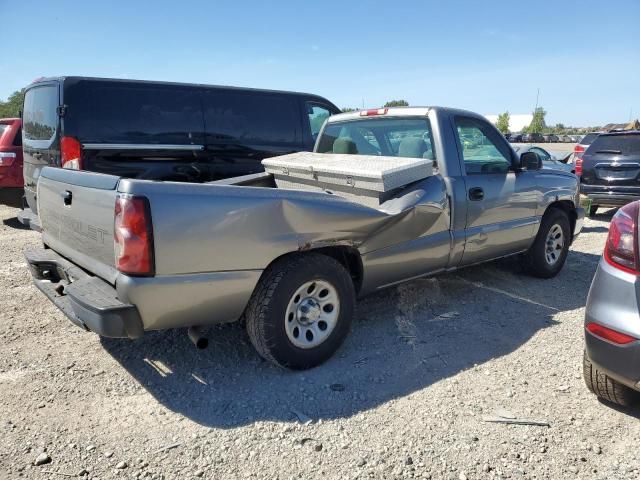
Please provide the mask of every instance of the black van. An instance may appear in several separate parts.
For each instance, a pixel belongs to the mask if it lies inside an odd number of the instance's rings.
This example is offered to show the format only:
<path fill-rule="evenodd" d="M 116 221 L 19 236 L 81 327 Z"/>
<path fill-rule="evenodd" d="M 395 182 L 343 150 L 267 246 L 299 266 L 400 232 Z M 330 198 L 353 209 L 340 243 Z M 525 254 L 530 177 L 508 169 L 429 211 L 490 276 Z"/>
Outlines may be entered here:
<path fill-rule="evenodd" d="M 268 157 L 299 151 L 311 151 L 322 123 L 329 116 L 340 112 L 336 106 L 322 97 L 301 93 L 191 84 L 78 77 L 60 77 L 37 80 L 26 88 L 23 110 L 23 132 L 25 208 L 18 218 L 27 225 L 37 218 L 36 187 L 40 169 L 46 165 L 100 172 L 124 177 L 171 181 L 204 182 L 262 171 L 261 160 Z"/>

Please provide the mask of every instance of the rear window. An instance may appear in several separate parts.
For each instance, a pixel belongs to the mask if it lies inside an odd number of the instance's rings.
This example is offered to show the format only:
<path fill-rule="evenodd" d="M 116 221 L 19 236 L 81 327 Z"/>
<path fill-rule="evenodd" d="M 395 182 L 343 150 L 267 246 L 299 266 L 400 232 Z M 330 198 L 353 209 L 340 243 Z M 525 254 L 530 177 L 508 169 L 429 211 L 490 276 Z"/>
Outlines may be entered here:
<path fill-rule="evenodd" d="M 4 133 L 8 128 L 9 126 L 4 124 L 0 124 L 0 138 L 2 137 Z"/>
<path fill-rule="evenodd" d="M 588 134 L 582 138 L 579 143 L 583 145 L 589 145 L 601 134 L 595 133 L 590 133 Z"/>
<path fill-rule="evenodd" d="M 220 89 L 205 92 L 204 100 L 205 110 L 205 120 L 208 142 L 215 143 L 226 143 L 230 142 L 247 143 L 280 144 L 291 144 L 299 142 L 301 126 L 298 103 L 295 97 L 284 95 L 261 93 L 238 92 Z"/>
<path fill-rule="evenodd" d="M 97 81 L 80 81 L 65 87 L 64 101 L 68 108 L 64 118 L 65 134 L 76 136 L 83 142 L 109 143 L 175 144 L 185 145 L 202 143 L 203 122 L 199 91 L 192 88 L 144 83 Z"/>
<path fill-rule="evenodd" d="M 58 89 L 57 85 L 47 85 L 31 88 L 25 93 L 23 120 L 23 127 L 24 139 L 28 141 L 40 141 L 51 142 L 57 130 L 58 116 L 56 111 L 58 104 Z"/>
<path fill-rule="evenodd" d="M 587 151 L 588 154 L 599 154 L 640 155 L 640 134 L 622 134 L 618 135 L 600 135 L 590 146 Z"/>
<path fill-rule="evenodd" d="M 320 138 L 317 149 L 318 153 L 339 153 L 420 158 L 435 160 L 431 128 L 429 120 L 425 118 L 369 118 L 327 124 Z"/>

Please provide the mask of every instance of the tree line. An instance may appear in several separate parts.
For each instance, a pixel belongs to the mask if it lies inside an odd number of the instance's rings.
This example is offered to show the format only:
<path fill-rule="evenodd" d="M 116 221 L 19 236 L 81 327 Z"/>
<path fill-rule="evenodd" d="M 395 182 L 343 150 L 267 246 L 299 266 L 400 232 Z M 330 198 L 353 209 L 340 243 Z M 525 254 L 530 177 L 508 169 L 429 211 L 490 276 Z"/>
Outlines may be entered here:
<path fill-rule="evenodd" d="M 547 112 L 543 107 L 538 107 L 532 112 L 533 116 L 529 125 L 522 129 L 522 133 L 557 134 L 579 134 L 586 130 L 591 131 L 601 130 L 600 126 L 581 128 L 566 126 L 562 123 L 558 123 L 553 126 L 547 126 L 545 119 Z M 507 111 L 499 115 L 496 123 L 496 127 L 503 134 L 511 133 L 509 128 L 510 116 L 509 112 Z"/>
<path fill-rule="evenodd" d="M 21 112 L 23 103 L 24 95 L 24 89 L 16 91 L 11 94 L 6 101 L 0 101 L 0 118 L 8 118 L 19 117 Z"/>

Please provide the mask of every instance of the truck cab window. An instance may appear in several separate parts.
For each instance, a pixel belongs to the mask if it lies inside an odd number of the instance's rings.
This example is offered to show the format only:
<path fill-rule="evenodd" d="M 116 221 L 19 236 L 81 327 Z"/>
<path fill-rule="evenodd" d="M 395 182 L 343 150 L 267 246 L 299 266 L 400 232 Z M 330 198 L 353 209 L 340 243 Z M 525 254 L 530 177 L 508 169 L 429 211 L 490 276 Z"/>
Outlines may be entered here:
<path fill-rule="evenodd" d="M 316 139 L 321 128 L 325 120 L 331 116 L 331 112 L 327 108 L 317 104 L 307 103 L 307 110 L 308 118 L 311 134 L 314 140 Z"/>
<path fill-rule="evenodd" d="M 462 151 L 465 168 L 467 175 L 484 174 L 507 173 L 511 165 L 510 155 L 507 147 L 504 143 L 500 141 L 499 134 L 488 125 L 474 118 L 455 116 L 455 123 Z"/>

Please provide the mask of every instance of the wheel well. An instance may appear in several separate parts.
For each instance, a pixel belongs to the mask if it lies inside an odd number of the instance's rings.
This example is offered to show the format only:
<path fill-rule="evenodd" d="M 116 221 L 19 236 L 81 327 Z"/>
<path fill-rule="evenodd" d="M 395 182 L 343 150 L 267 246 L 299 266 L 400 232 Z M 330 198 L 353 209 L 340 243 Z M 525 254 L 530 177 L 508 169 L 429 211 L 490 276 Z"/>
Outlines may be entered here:
<path fill-rule="evenodd" d="M 360 291 L 363 278 L 363 269 L 362 262 L 359 251 L 352 247 L 340 245 L 341 246 L 331 246 L 287 253 L 275 259 L 269 264 L 268 268 L 276 262 L 291 256 L 303 256 L 307 253 L 315 253 L 329 256 L 337 261 L 348 271 L 353 283 L 356 294 Z"/>
<path fill-rule="evenodd" d="M 574 205 L 571 201 L 565 200 L 557 201 L 550 204 L 545 212 L 545 214 L 553 209 L 558 209 L 564 211 L 567 215 L 570 222 L 571 236 L 573 241 L 573 237 L 577 220 L 577 213 Z"/>

